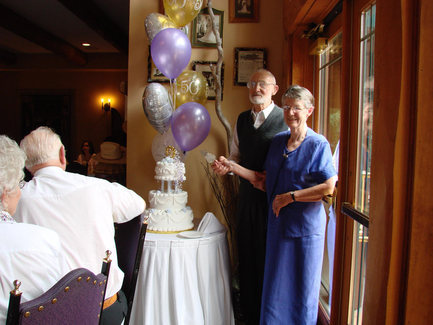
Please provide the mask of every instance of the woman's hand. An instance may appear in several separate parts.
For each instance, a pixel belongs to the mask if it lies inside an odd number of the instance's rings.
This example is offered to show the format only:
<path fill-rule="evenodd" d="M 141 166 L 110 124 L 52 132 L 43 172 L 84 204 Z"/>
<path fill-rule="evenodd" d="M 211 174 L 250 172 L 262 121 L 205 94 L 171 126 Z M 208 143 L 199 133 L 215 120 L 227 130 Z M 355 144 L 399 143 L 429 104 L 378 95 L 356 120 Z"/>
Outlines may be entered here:
<path fill-rule="evenodd" d="M 337 179 L 337 176 L 333 176 L 324 182 L 320 184 L 316 185 L 312 187 L 300 190 L 296 190 L 296 202 L 320 202 L 325 195 L 330 195 L 333 193 Z M 276 215 L 278 217 L 280 209 L 288 204 L 292 203 L 293 201 L 289 191 L 288 193 L 277 195 L 272 203 L 272 207 L 273 211 Z"/>
<path fill-rule="evenodd" d="M 231 171 L 231 162 L 223 156 L 221 156 L 211 164 L 211 167 L 215 173 L 221 176 L 226 174 Z"/>
<path fill-rule="evenodd" d="M 285 194 L 276 195 L 276 196 L 272 204 L 272 208 L 275 215 L 276 213 L 276 218 L 277 216 L 278 218 L 280 209 L 288 204 L 292 201 L 291 197 L 289 193 L 285 193 Z"/>
<path fill-rule="evenodd" d="M 256 188 L 264 192 L 266 192 L 266 171 L 262 171 L 264 172 L 255 172 L 256 179 L 251 181 L 251 184 Z"/>

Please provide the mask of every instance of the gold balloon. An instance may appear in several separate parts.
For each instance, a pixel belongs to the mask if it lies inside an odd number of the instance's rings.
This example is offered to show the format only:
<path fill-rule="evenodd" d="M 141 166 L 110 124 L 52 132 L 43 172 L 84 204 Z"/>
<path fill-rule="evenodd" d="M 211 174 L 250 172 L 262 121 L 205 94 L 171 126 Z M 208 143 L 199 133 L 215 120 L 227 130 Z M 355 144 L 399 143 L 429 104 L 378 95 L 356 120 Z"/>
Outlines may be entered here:
<path fill-rule="evenodd" d="M 164 7 L 167 15 L 180 27 L 184 27 L 196 17 L 200 11 L 202 6 L 203 0 L 163 0 Z"/>
<path fill-rule="evenodd" d="M 194 71 L 187 71 L 182 73 L 177 77 L 176 82 L 176 108 L 185 103 L 190 102 L 196 102 L 202 105 L 206 103 L 208 95 L 208 84 L 206 79 L 201 73 Z"/>

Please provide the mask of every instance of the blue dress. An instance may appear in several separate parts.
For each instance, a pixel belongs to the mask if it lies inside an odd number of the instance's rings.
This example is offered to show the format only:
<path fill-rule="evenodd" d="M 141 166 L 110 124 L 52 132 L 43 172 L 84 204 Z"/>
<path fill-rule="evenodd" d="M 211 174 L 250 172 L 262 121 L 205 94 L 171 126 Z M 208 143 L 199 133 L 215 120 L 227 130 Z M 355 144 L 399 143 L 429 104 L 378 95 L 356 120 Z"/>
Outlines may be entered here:
<path fill-rule="evenodd" d="M 281 209 L 278 217 L 272 212 L 272 203 L 276 195 L 317 185 L 336 175 L 332 162 L 332 153 L 327 139 L 308 128 L 306 137 L 298 148 L 290 152 L 286 149 L 287 142 L 290 137 L 290 131 L 279 133 L 273 140 L 265 163 L 267 192 L 269 206 L 266 257 L 261 313 L 261 324 L 307 325 L 315 325 L 317 321 L 319 294 L 324 246 L 324 237 L 326 225 L 326 214 L 322 202 L 297 202 L 291 203 Z"/>

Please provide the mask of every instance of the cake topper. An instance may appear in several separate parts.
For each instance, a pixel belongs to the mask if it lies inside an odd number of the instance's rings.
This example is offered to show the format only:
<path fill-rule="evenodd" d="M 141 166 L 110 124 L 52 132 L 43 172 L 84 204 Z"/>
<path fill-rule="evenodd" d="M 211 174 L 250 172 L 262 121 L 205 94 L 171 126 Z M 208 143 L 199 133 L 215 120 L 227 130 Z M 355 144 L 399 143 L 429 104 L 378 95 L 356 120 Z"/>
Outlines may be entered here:
<path fill-rule="evenodd" d="M 205 150 L 206 151 L 201 151 L 201 153 L 204 157 L 208 163 L 212 164 L 215 161 L 216 157 L 214 154 L 210 153 Z"/>
<path fill-rule="evenodd" d="M 172 146 L 167 146 L 166 149 L 165 153 L 166 157 L 170 157 L 174 159 L 176 155 L 176 149 Z"/>

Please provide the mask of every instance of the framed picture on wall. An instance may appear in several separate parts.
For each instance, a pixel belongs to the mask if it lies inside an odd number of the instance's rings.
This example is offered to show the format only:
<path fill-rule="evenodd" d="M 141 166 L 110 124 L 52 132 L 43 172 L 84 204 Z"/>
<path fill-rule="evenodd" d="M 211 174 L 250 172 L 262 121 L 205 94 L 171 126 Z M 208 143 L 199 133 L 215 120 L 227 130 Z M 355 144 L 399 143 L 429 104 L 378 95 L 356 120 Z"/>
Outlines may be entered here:
<path fill-rule="evenodd" d="M 267 53 L 265 48 L 235 48 L 235 60 L 234 65 L 235 69 L 234 80 L 234 85 L 240 85 L 245 86 L 249 80 L 251 75 L 258 69 L 263 68 L 267 69 Z"/>
<path fill-rule="evenodd" d="M 229 23 L 259 23 L 259 0 L 229 0 Z"/>
<path fill-rule="evenodd" d="M 216 48 L 216 38 L 212 30 L 212 26 L 209 13 L 208 8 L 203 8 L 192 23 L 192 47 L 207 47 Z M 222 44 L 223 36 L 223 32 L 224 12 L 213 8 L 213 11 L 221 40 Z"/>
<path fill-rule="evenodd" d="M 153 82 L 157 82 L 164 83 L 170 82 L 170 79 L 163 75 L 161 71 L 156 67 L 152 59 L 151 54 L 150 46 L 149 44 L 148 64 L 148 78 L 147 83 Z"/>
<path fill-rule="evenodd" d="M 192 70 L 195 71 L 202 73 L 205 78 L 206 78 L 208 85 L 209 88 L 207 100 L 215 100 L 216 98 L 216 89 L 215 80 L 212 73 L 210 66 L 212 65 L 216 65 L 218 63 L 215 61 L 193 61 Z M 221 69 L 221 102 L 223 99 L 224 76 L 224 64 L 223 62 Z"/>

